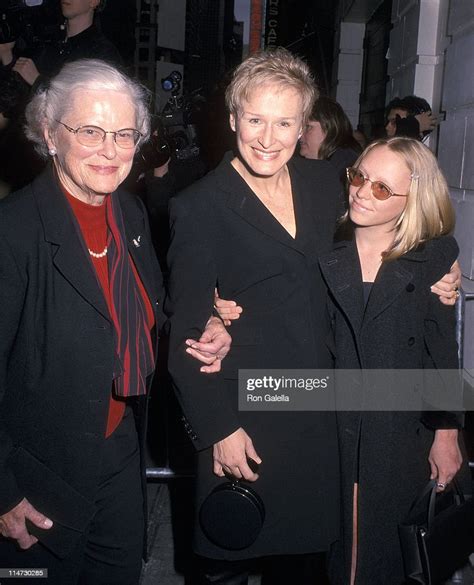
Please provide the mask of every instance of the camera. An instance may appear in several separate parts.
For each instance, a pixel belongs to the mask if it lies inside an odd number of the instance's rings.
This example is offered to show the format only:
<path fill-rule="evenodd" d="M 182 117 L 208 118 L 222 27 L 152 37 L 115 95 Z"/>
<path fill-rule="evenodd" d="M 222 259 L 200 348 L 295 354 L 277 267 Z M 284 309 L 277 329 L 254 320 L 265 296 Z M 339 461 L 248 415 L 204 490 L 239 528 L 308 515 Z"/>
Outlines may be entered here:
<path fill-rule="evenodd" d="M 166 163 L 171 157 L 171 148 L 165 137 L 164 129 L 159 116 L 153 114 L 151 122 L 151 130 L 150 139 L 145 143 L 141 147 L 137 154 L 137 161 L 139 172 L 142 172 L 151 169 L 160 167 Z"/>
<path fill-rule="evenodd" d="M 141 147 L 138 157 L 138 163 L 143 170 L 162 166 L 171 158 L 177 161 L 190 161 L 199 157 L 200 151 L 197 128 L 194 120 L 200 96 L 193 94 L 188 98 L 179 97 L 181 86 L 182 76 L 180 72 L 174 71 L 160 81 L 164 91 L 171 92 L 170 97 L 160 113 L 152 117 L 151 134 L 150 140 Z"/>
<path fill-rule="evenodd" d="M 184 97 L 178 97 L 181 89 L 182 74 L 177 71 L 173 71 L 165 78 L 161 79 L 162 90 L 171 92 L 171 96 L 165 105 L 160 115 L 161 122 L 165 139 L 169 146 L 171 155 L 180 160 L 187 160 L 198 157 L 200 153 L 200 149 L 198 145 L 197 130 L 196 126 L 193 122 L 193 117 L 196 100 L 189 99 Z"/>
<path fill-rule="evenodd" d="M 15 42 L 21 40 L 24 47 L 32 49 L 57 40 L 61 37 L 63 33 L 60 26 L 63 20 L 59 8 L 58 3 L 53 0 L 3 0 L 0 12 L 0 44 Z"/>
<path fill-rule="evenodd" d="M 165 78 L 161 78 L 161 86 L 164 91 L 171 91 L 173 96 L 178 94 L 180 90 L 181 86 L 182 77 L 181 73 L 177 71 L 173 71 L 170 75 Z"/>

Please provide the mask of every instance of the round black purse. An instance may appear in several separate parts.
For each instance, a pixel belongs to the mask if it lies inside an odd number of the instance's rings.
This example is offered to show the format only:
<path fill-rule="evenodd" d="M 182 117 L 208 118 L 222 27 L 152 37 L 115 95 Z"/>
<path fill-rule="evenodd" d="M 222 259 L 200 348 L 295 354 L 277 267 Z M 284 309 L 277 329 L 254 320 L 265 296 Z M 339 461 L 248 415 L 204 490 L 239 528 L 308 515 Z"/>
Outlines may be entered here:
<path fill-rule="evenodd" d="M 200 526 L 207 537 L 213 544 L 228 550 L 241 550 L 250 546 L 257 538 L 261 530 L 265 516 L 265 510 L 263 502 L 258 494 L 249 486 L 236 480 L 226 482 L 217 486 L 206 498 L 201 506 L 199 514 Z"/>

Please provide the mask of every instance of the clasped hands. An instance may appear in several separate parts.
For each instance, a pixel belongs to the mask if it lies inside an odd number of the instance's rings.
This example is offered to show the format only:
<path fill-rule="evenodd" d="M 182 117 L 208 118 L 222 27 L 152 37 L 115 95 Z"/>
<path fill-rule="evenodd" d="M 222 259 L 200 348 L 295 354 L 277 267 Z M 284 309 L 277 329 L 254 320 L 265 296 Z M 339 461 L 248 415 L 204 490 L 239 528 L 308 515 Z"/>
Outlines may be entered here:
<path fill-rule="evenodd" d="M 187 346 L 186 351 L 189 355 L 206 364 L 199 369 L 204 373 L 216 373 L 220 371 L 222 361 L 230 349 L 232 340 L 223 323 L 218 317 L 212 316 L 208 321 L 204 330 L 199 340 L 189 339 L 185 342 Z"/>

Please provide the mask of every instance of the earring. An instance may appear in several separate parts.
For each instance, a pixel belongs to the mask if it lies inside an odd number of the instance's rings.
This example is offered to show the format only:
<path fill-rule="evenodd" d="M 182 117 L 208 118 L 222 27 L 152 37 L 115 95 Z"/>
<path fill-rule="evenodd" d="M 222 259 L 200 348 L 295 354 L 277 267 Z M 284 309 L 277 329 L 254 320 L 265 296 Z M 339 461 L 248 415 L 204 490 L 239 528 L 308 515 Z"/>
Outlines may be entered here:
<path fill-rule="evenodd" d="M 57 150 L 54 148 L 50 148 L 48 152 L 49 152 L 49 155 L 53 157 L 54 156 L 57 154 Z"/>

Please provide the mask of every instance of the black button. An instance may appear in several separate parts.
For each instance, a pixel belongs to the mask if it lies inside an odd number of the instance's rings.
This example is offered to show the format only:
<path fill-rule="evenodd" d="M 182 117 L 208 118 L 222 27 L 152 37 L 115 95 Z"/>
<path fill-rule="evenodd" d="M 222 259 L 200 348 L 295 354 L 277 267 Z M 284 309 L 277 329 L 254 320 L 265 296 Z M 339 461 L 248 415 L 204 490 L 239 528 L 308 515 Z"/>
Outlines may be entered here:
<path fill-rule="evenodd" d="M 415 289 L 415 285 L 413 283 L 409 283 L 406 287 L 406 291 L 409 292 L 413 292 Z"/>
<path fill-rule="evenodd" d="M 414 337 L 410 337 L 408 340 L 408 344 L 409 346 L 413 346 L 415 342 L 415 338 Z"/>

